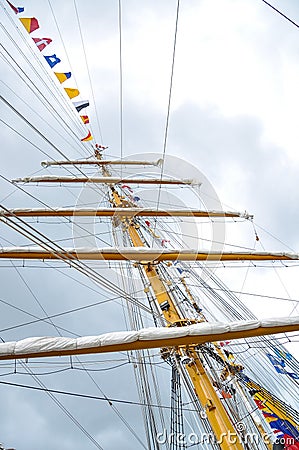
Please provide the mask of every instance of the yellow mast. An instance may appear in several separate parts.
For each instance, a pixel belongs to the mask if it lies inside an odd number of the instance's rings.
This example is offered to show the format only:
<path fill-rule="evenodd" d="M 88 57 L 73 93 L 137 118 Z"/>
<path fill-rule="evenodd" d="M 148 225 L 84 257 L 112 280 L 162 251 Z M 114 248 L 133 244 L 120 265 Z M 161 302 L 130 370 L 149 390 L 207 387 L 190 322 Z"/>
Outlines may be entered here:
<path fill-rule="evenodd" d="M 190 358 L 190 362 L 186 364 L 186 368 L 200 402 L 205 411 L 216 438 L 222 450 L 242 450 L 243 446 L 239 440 L 235 429 L 215 390 L 209 377 L 194 347 L 181 346 L 177 349 L 177 353 L 182 356 L 186 353 Z M 176 324 L 183 325 L 182 317 L 179 313 L 169 294 L 164 282 L 160 277 L 157 268 L 152 263 L 148 263 L 144 266 L 144 270 L 165 318 L 169 326 L 175 326 Z M 133 246 L 143 248 L 144 244 L 133 222 L 129 220 L 124 219 L 125 226 L 131 238 Z M 122 207 L 122 199 L 114 188 L 111 188 L 113 200 L 113 206 L 118 207 Z"/>

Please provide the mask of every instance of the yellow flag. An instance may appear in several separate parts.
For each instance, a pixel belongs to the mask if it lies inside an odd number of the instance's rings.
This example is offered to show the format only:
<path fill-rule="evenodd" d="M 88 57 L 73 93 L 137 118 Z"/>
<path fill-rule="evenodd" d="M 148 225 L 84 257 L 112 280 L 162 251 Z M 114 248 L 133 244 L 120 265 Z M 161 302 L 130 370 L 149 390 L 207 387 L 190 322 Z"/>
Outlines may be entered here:
<path fill-rule="evenodd" d="M 70 88 L 65 88 L 64 87 L 65 91 L 69 97 L 71 99 L 79 95 L 79 93 L 80 93 L 78 89 Z"/>
<path fill-rule="evenodd" d="M 64 73 L 60 73 L 54 72 L 54 73 L 58 79 L 60 83 L 62 83 L 67 80 L 67 79 L 71 77 L 71 72 Z"/>
<path fill-rule="evenodd" d="M 39 28 L 39 24 L 37 19 L 33 17 L 31 18 L 20 18 L 19 20 L 21 21 L 28 33 L 30 33 L 34 31 Z"/>

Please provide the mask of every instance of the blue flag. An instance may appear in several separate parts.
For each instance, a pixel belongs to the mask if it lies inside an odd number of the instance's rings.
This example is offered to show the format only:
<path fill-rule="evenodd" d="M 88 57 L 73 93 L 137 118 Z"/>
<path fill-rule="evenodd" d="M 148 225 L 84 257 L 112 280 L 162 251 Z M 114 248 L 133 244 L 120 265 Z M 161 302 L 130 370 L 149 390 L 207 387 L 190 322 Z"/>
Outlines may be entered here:
<path fill-rule="evenodd" d="M 44 57 L 52 69 L 56 64 L 57 64 L 61 62 L 61 60 L 54 54 L 55 55 L 48 56 L 44 56 Z"/>
<path fill-rule="evenodd" d="M 267 352 L 267 356 L 274 367 L 277 373 L 289 375 L 292 379 L 299 379 L 299 375 L 295 373 L 291 372 L 288 372 L 285 367 L 285 361 L 282 359 L 278 359 L 274 356 L 268 353 Z"/>
<path fill-rule="evenodd" d="M 272 364 L 277 372 L 280 373 L 285 373 L 284 366 L 285 368 L 285 363 L 283 359 L 278 359 L 274 356 L 268 353 L 266 354 Z"/>
<path fill-rule="evenodd" d="M 279 418 L 278 419 L 270 422 L 269 424 L 271 428 L 275 430 L 276 429 L 296 439 L 297 440 L 299 436 L 298 430 L 287 420 L 283 420 Z"/>
<path fill-rule="evenodd" d="M 288 375 L 293 379 L 299 379 L 299 375 L 295 373 L 287 372 L 286 371 L 287 375 Z"/>
<path fill-rule="evenodd" d="M 17 14 L 23 12 L 24 12 L 24 7 L 17 7 L 12 4 L 9 0 L 7 0 L 7 2 L 15 13 Z"/>

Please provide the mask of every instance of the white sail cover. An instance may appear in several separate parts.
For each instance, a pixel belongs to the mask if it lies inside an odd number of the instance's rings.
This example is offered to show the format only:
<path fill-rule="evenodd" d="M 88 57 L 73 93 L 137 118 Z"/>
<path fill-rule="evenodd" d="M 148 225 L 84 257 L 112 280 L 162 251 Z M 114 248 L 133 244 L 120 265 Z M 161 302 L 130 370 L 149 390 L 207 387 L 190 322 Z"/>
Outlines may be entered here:
<path fill-rule="evenodd" d="M 71 182 L 106 183 L 115 184 L 120 183 L 143 184 L 169 184 L 174 185 L 179 184 L 195 186 L 201 186 L 201 181 L 194 179 L 182 179 L 160 178 L 122 178 L 109 176 L 105 177 L 89 177 L 85 176 L 79 177 L 69 176 L 41 175 L 43 176 L 28 177 L 13 179 L 12 182 L 17 183 L 24 182 L 22 183 L 39 182 L 63 182 L 61 183 Z"/>
<path fill-rule="evenodd" d="M 239 321 L 228 323 L 224 323 L 218 322 L 214 323 L 206 322 L 182 327 L 146 328 L 136 331 L 124 331 L 107 333 L 96 336 L 89 336 L 76 338 L 56 337 L 33 337 L 17 341 L 9 342 L 0 344 L 0 358 L 7 356 L 17 357 L 22 355 L 47 352 L 63 352 L 97 347 L 112 346 L 119 344 L 131 343 L 139 341 L 143 341 L 169 339 L 169 340 L 187 336 L 207 336 L 207 341 L 213 341 L 213 335 L 226 334 L 239 331 L 252 330 L 260 328 L 284 327 L 288 325 L 298 325 L 299 331 L 299 316 L 294 317 L 278 318 L 272 318 L 261 320 Z"/>

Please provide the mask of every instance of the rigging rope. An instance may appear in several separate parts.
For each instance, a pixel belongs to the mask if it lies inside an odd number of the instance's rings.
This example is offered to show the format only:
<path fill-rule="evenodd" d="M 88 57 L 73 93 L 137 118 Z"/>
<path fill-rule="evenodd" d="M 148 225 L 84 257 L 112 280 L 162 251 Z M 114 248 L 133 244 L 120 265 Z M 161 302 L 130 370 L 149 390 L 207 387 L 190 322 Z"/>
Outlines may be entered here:
<path fill-rule="evenodd" d="M 170 450 L 178 450 L 185 449 L 186 445 L 185 440 L 181 441 L 180 437 L 185 435 L 184 432 L 183 414 L 182 399 L 181 383 L 180 374 L 178 370 L 176 361 L 174 356 L 171 362 L 172 371 L 171 382 L 171 408 L 170 431 Z"/>
<path fill-rule="evenodd" d="M 72 121 L 75 127 L 81 129 L 81 133 L 84 128 L 83 125 L 71 104 L 63 94 L 59 86 L 56 85 L 50 74 L 46 69 L 45 66 L 38 57 L 36 52 L 29 44 L 27 39 L 23 35 L 8 12 L 5 10 L 6 14 L 23 41 L 32 57 L 33 58 L 28 58 L 21 50 L 19 45 L 8 32 L 1 23 L 1 27 L 9 39 L 14 45 L 17 50 L 29 65 L 34 73 L 48 92 L 49 92 L 52 97 L 54 96 L 61 106 L 64 105 L 64 109 L 68 111 L 69 117 L 72 117 Z M 12 56 L 8 54 L 20 70 L 40 94 L 42 98 L 45 98 L 44 94 L 40 91 L 34 82 L 28 76 Z M 43 77 L 39 72 L 33 62 L 34 60 L 40 68 L 45 77 Z M 47 84 L 45 78 L 49 79 Z M 22 79 L 19 73 L 16 74 Z M 2 46 L 3 50 L 8 51 Z M 55 113 L 53 113 L 53 117 L 55 117 Z M 88 150 L 83 146 L 84 150 Z M 48 105 L 53 108 L 51 104 Z M 49 102 L 45 99 L 48 104 Z"/>
<path fill-rule="evenodd" d="M 119 89 L 120 89 L 119 93 L 120 99 L 120 158 L 122 161 L 123 157 L 123 79 L 122 58 L 122 11 L 121 0 L 119 0 L 118 3 L 118 16 L 119 38 L 119 64 L 120 78 L 119 82 L 120 84 Z M 121 178 L 122 176 L 122 165 L 121 167 Z"/>
<path fill-rule="evenodd" d="M 288 21 L 298 28 L 299 28 L 299 24 L 298 24 L 284 14 L 279 10 L 265 0 L 262 0 L 262 2 L 263 2 L 279 14 L 283 17 Z"/>
<path fill-rule="evenodd" d="M 129 299 L 127 300 L 139 304 L 142 309 L 148 311 L 149 309 L 136 299 L 132 297 L 116 286 L 111 282 L 94 270 L 84 263 L 83 263 L 70 255 L 63 256 L 61 252 L 64 252 L 64 249 L 50 240 L 43 234 L 36 230 L 31 226 L 27 223 L 19 218 L 20 222 L 27 226 L 31 231 L 26 230 L 25 228 L 13 222 L 10 218 L 6 218 L 5 223 L 18 231 L 19 229 L 27 237 L 32 241 L 38 244 L 49 251 L 59 259 L 64 260 L 68 264 L 88 276 L 93 280 L 99 283 L 107 288 L 111 291 L 117 293 L 122 297 Z M 2 206 L 3 209 L 7 209 L 5 208 Z M 34 235 L 32 231 L 35 233 Z"/>
<path fill-rule="evenodd" d="M 76 0 L 74 0 L 74 6 L 78 25 L 84 56 L 85 62 L 89 80 L 92 97 L 95 110 L 97 123 L 100 136 L 101 140 L 101 143 L 104 144 L 99 118 L 97 104 L 95 98 L 92 81 L 91 78 L 87 56 L 81 26 L 78 12 L 76 2 Z"/>
<path fill-rule="evenodd" d="M 54 391 L 50 390 L 46 386 L 37 376 L 33 374 L 31 370 L 25 363 L 21 362 L 26 371 L 28 371 L 40 387 L 36 387 L 33 389 L 44 391 L 54 402 L 70 419 L 83 434 L 100 450 L 104 450 L 102 446 L 97 442 L 85 428 L 64 405 L 63 405 L 61 401 L 57 399 L 54 395 Z M 6 384 L 12 385 L 12 383 L 4 382 Z"/>
<path fill-rule="evenodd" d="M 173 83 L 174 69 L 176 51 L 176 47 L 178 27 L 179 12 L 180 4 L 180 0 L 177 0 L 175 27 L 173 47 L 172 61 L 171 70 L 170 82 L 169 91 L 168 102 L 165 127 L 164 138 L 162 157 L 161 169 L 160 180 L 162 180 L 163 176 L 164 168 L 167 143 L 169 123 L 172 92 Z M 159 207 L 161 194 L 161 183 L 158 188 L 157 209 L 158 211 Z M 154 231 L 155 233 L 156 225 L 156 221 L 155 219 Z"/>

